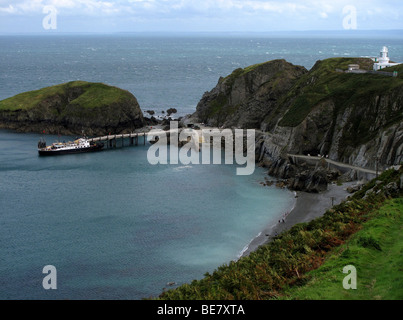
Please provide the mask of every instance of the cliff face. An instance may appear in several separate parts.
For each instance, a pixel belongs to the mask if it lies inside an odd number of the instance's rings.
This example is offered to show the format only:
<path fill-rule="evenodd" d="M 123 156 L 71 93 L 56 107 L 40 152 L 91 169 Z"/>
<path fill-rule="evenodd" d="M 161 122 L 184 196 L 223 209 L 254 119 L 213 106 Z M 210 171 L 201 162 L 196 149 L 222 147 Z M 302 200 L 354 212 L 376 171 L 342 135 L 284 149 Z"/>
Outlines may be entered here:
<path fill-rule="evenodd" d="M 195 115 L 199 120 L 212 125 L 236 126 L 242 128 L 260 128 L 263 133 L 258 140 L 258 150 L 259 160 L 267 166 L 279 177 L 286 178 L 291 175 L 287 154 L 322 155 L 334 160 L 357 166 L 374 169 L 377 161 L 382 166 L 399 164 L 403 162 L 403 76 L 391 77 L 371 73 L 357 74 L 337 72 L 336 69 L 346 70 L 349 64 L 359 64 L 362 69 L 368 70 L 372 68 L 373 60 L 362 58 L 336 58 L 317 62 L 309 72 L 301 67 L 292 65 L 282 60 L 269 62 L 249 70 L 235 71 L 231 76 L 220 80 L 216 88 L 204 95 L 197 108 Z M 394 67 L 403 74 L 403 66 Z"/>
<path fill-rule="evenodd" d="M 45 132 L 53 134 L 81 134 L 83 130 L 88 135 L 102 135 L 108 133 L 119 133 L 141 127 L 145 124 L 140 107 L 135 97 L 130 93 L 115 87 L 108 86 L 104 84 L 76 81 L 21 94 L 2 101 L 0 101 L 0 128 L 12 129 L 21 132 Z"/>
<path fill-rule="evenodd" d="M 284 180 L 284 184 L 293 189 L 314 192 L 319 192 L 327 189 L 327 183 L 338 178 L 342 173 L 335 169 L 329 169 L 325 163 L 312 164 L 307 162 L 294 163 L 288 154 L 309 155 L 321 155 L 333 160 L 355 166 L 374 170 L 377 166 L 381 170 L 387 166 L 401 164 L 403 160 L 403 76 L 391 77 L 370 73 L 358 74 L 339 72 L 335 70 L 346 70 L 349 64 L 359 64 L 362 70 L 372 70 L 373 60 L 362 58 L 335 58 L 317 62 L 313 68 L 308 71 L 301 67 L 290 64 L 283 60 L 277 60 L 244 69 L 235 70 L 230 76 L 221 79 L 215 88 L 203 96 L 193 117 L 210 125 L 243 128 L 258 128 L 256 153 L 258 161 L 269 169 L 269 174 Z M 342 172 L 347 177 L 353 177 L 358 173 L 353 171 Z M 403 74 L 403 66 L 399 66 L 387 71 L 398 71 Z"/>
<path fill-rule="evenodd" d="M 272 152 L 273 144 L 282 147 L 284 152 L 295 154 L 328 155 L 330 159 L 361 167 L 375 168 L 377 160 L 381 165 L 395 165 L 403 162 L 403 82 L 401 78 L 396 78 L 370 74 L 354 74 L 338 73 L 334 71 L 337 65 L 351 63 L 351 59 L 331 59 L 319 63 L 291 90 L 284 102 L 286 108 L 280 121 L 270 131 L 270 124 L 273 120 L 268 117 L 262 124 L 263 129 L 269 130 L 267 142 L 264 147 L 267 151 L 266 156 L 276 161 L 279 156 L 279 152 Z M 361 66 L 366 64 L 365 59 L 357 59 Z"/>
<path fill-rule="evenodd" d="M 225 78 L 221 78 L 216 86 L 212 91 L 205 93 L 198 105 L 196 111 L 196 115 L 201 121 L 213 126 L 235 127 L 242 128 L 259 128 L 265 116 L 272 114 L 281 96 L 285 94 L 299 77 L 307 72 L 305 68 L 293 65 L 283 60 L 275 60 L 265 63 L 249 67 L 245 69 L 237 69 L 232 74 Z"/>

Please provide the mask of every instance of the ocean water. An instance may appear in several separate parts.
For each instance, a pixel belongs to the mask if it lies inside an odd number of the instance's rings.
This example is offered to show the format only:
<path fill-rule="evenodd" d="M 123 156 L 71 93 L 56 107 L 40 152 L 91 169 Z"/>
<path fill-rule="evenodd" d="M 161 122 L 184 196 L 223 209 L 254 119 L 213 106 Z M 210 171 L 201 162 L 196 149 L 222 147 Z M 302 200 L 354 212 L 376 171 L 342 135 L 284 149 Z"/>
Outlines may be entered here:
<path fill-rule="evenodd" d="M 40 136 L 35 134 L 18 134 L 0 130 L 0 237 L 1 249 L 0 272 L 0 299 L 137 299 L 159 295 L 168 282 L 185 283 L 202 277 L 205 272 L 211 272 L 220 265 L 237 259 L 243 248 L 264 228 L 292 206 L 292 192 L 271 187 L 264 187 L 259 183 L 264 181 L 264 169 L 258 168 L 252 176 L 235 176 L 236 165 L 150 165 L 147 160 L 148 144 L 96 153 L 55 157 L 38 157 L 35 146 Z M 42 288 L 42 267 L 53 264 L 57 269 L 58 289 L 47 291 Z"/>
<path fill-rule="evenodd" d="M 253 35 L 208 37 L 199 35 L 177 36 L 173 37 L 130 35 L 98 35 L 0 36 L 0 100 L 22 92 L 75 80 L 102 82 L 128 90 L 136 96 L 143 111 L 154 110 L 159 114 L 169 108 L 177 108 L 178 116 L 194 112 L 197 104 L 204 92 L 212 89 L 217 83 L 220 76 L 228 76 L 234 69 L 275 59 L 285 59 L 290 62 L 310 69 L 316 61 L 332 57 L 365 56 L 377 56 L 382 46 L 388 45 L 391 59 L 397 62 L 403 62 L 403 36 L 389 36 L 386 31 L 384 35 L 369 36 L 362 38 L 326 37 L 274 37 Z"/>
<path fill-rule="evenodd" d="M 275 223 L 295 202 L 292 192 L 262 185 L 266 171 L 258 167 L 252 176 L 236 176 L 236 165 L 150 165 L 147 160 L 148 145 L 105 151 L 98 153 L 48 158 L 38 157 L 36 149 L 39 134 L 20 134 L 0 129 L 0 299 L 138 299 L 158 295 L 169 281 L 178 285 L 199 279 L 219 266 L 238 258 L 244 248 L 268 225 Z M 403 42 L 397 38 L 361 38 L 349 39 L 320 37 L 312 38 L 277 38 L 250 36 L 223 36 L 217 37 L 195 36 L 170 37 L 121 35 L 51 36 L 0 36 L 0 100 L 22 92 L 74 80 L 102 82 L 129 90 L 137 97 L 143 110 L 156 110 L 159 114 L 171 107 L 178 108 L 178 116 L 192 113 L 204 92 L 213 89 L 220 76 L 225 76 L 237 68 L 279 58 L 310 68 L 317 60 L 335 56 L 375 56 L 383 45 L 388 45 L 392 60 L 403 61 Z M 57 270 L 57 290 L 44 290 L 42 268 L 53 264 Z M 49 144 L 59 137 L 46 136 Z"/>

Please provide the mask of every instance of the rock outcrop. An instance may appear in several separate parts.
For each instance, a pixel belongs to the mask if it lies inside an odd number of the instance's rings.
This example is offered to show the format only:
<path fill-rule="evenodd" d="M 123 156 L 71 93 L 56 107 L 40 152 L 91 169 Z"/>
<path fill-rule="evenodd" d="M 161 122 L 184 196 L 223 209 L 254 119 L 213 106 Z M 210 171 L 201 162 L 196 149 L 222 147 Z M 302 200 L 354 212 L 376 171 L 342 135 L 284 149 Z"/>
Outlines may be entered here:
<path fill-rule="evenodd" d="M 260 128 L 262 120 L 268 115 L 275 111 L 278 101 L 291 87 L 300 76 L 308 72 L 304 67 L 295 66 L 283 60 L 274 60 L 269 62 L 249 67 L 245 69 L 236 69 L 232 74 L 225 78 L 220 78 L 216 87 L 211 92 L 206 92 L 197 106 L 196 111 L 196 116 L 200 121 L 212 126 L 224 127 L 251 128 Z"/>
<path fill-rule="evenodd" d="M 44 132 L 54 134 L 81 134 L 83 130 L 87 135 L 101 135 L 109 133 L 121 133 L 131 131 L 137 128 L 144 126 L 145 122 L 141 109 L 135 97 L 127 91 L 100 83 L 92 83 L 80 81 L 75 81 L 30 92 L 23 93 L 0 102 L 0 128 L 12 129 L 21 132 Z"/>
<path fill-rule="evenodd" d="M 346 69 L 349 64 L 358 64 L 364 69 L 371 69 L 373 64 L 372 59 L 360 58 L 335 58 L 317 62 L 311 70 L 307 71 L 302 67 L 293 65 L 283 60 L 276 60 L 244 69 L 237 69 L 229 76 L 221 79 L 213 90 L 204 94 L 193 117 L 207 124 L 220 127 L 259 128 L 262 132 L 257 139 L 257 155 L 259 162 L 268 167 L 271 174 L 282 179 L 293 179 L 287 183 L 295 189 L 321 190 L 331 176 L 339 176 L 333 172 L 324 173 L 316 167 L 305 170 L 290 163 L 288 154 L 324 156 L 332 160 L 359 167 L 374 170 L 377 166 L 380 170 L 392 165 L 403 163 L 403 76 L 393 77 L 369 73 L 357 74 L 339 72 Z M 393 68 L 403 74 L 402 65 Z"/>
<path fill-rule="evenodd" d="M 264 156 L 275 161 L 281 156 L 280 152 L 289 154 L 318 155 L 327 156 L 333 160 L 360 167 L 374 169 L 378 164 L 382 168 L 388 166 L 400 164 L 403 160 L 403 79 L 367 74 L 340 74 L 328 69 L 326 74 L 326 62 L 320 63 L 302 79 L 303 81 L 312 76 L 313 82 L 303 87 L 291 91 L 289 101 L 285 101 L 287 108 L 281 119 L 275 125 L 271 127 L 272 120 L 268 116 L 262 123 L 262 130 L 268 131 L 263 148 Z M 305 100 L 305 104 L 300 103 Z"/>

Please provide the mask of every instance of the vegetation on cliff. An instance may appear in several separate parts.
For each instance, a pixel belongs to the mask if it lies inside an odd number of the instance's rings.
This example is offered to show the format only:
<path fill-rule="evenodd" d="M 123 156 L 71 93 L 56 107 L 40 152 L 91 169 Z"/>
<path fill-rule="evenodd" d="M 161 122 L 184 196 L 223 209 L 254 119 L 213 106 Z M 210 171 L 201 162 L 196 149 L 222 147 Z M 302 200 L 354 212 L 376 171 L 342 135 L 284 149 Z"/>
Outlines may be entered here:
<path fill-rule="evenodd" d="M 371 59 L 363 58 L 333 58 L 322 61 L 318 61 L 308 74 L 303 75 L 288 93 L 283 102 L 287 104 L 287 100 L 291 101 L 288 110 L 278 125 L 283 126 L 295 127 L 300 124 L 312 110 L 316 106 L 322 102 L 332 100 L 336 107 L 333 113 L 337 114 L 344 111 L 346 107 L 353 106 L 359 108 L 370 104 L 373 97 L 392 93 L 394 89 L 403 87 L 403 83 L 402 79 L 369 73 L 356 74 L 339 72 L 335 69 L 343 70 L 347 70 L 349 64 L 358 64 L 362 70 L 371 70 L 373 63 Z M 401 110 L 394 110 L 391 108 L 389 118 L 385 125 L 403 120 L 403 115 Z M 368 131 L 371 120 L 367 122 L 362 121 L 356 124 L 357 128 L 357 132 L 362 131 Z M 360 143 L 360 139 L 352 139 L 354 143 Z"/>
<path fill-rule="evenodd" d="M 375 168 L 377 159 L 381 165 L 393 165 L 402 163 L 403 159 L 401 151 L 403 128 L 403 81 L 401 76 L 393 77 L 375 73 L 343 73 L 335 70 L 346 70 L 349 64 L 359 64 L 361 68 L 365 70 L 372 69 L 373 60 L 364 58 L 335 58 L 317 62 L 310 72 L 301 77 L 281 102 L 285 107 L 283 114 L 276 128 L 283 132 L 293 132 L 289 145 L 289 153 L 310 154 L 322 154 L 329 155 L 331 159 L 359 166 L 370 168 Z M 267 116 L 263 122 L 268 130 L 273 127 L 273 120 Z M 386 71 L 394 71 L 403 72 L 403 66 L 396 66 Z"/>
<path fill-rule="evenodd" d="M 201 121 L 214 126 L 218 126 L 248 128 L 258 128 L 266 115 L 272 110 L 274 110 L 278 99 L 288 91 L 299 77 L 308 71 L 303 67 L 295 66 L 283 60 L 275 60 L 234 70 L 234 72 L 225 78 L 220 78 L 216 88 L 204 95 L 197 107 L 196 115 Z"/>
<path fill-rule="evenodd" d="M 266 163 L 278 161 L 282 154 L 327 155 L 333 160 L 373 169 L 376 161 L 383 165 L 394 165 L 403 162 L 401 149 L 403 130 L 403 65 L 396 66 L 383 71 L 399 71 L 398 77 L 385 76 L 380 73 L 345 73 L 349 64 L 358 64 L 362 70 L 371 71 L 374 63 L 370 58 L 332 58 L 317 62 L 311 70 L 290 64 L 284 60 L 276 60 L 242 69 L 238 69 L 225 78 L 221 78 L 216 87 L 209 92 L 205 93 L 198 105 L 194 116 L 202 122 L 215 126 L 261 129 L 265 133 L 264 144 L 260 153 L 266 159 Z"/>
<path fill-rule="evenodd" d="M 33 91 L 22 93 L 10 98 L 0 101 L 0 127 L 14 129 L 21 131 L 35 131 L 40 132 L 44 130 L 50 133 L 72 133 L 79 134 L 83 130 L 88 134 L 119 132 L 143 126 L 144 122 L 142 113 L 135 97 L 129 92 L 115 87 L 100 83 L 92 83 L 81 81 L 74 81 Z"/>
<path fill-rule="evenodd" d="M 290 230 L 283 233 L 248 256 L 220 267 L 211 274 L 207 273 L 204 278 L 162 293 L 160 299 L 174 300 L 189 299 L 236 299 L 256 300 L 261 299 L 367 299 L 399 299 L 403 298 L 402 255 L 402 242 L 396 241 L 402 239 L 401 232 L 403 225 L 403 191 L 401 185 L 403 169 L 387 171 L 366 185 L 348 200 L 327 211 L 324 216 L 311 222 L 296 225 Z M 346 291 L 342 284 L 345 275 L 342 271 L 345 265 L 355 265 L 359 273 L 358 283 L 359 291 Z"/>
<path fill-rule="evenodd" d="M 284 297 L 288 299 L 343 299 L 354 300 L 358 299 L 365 300 L 401 300 L 403 296 L 403 235 L 402 231 L 403 223 L 403 198 L 389 200 L 377 210 L 372 213 L 373 218 L 363 225 L 362 229 L 347 242 L 338 248 L 333 253 L 321 267 L 305 275 L 306 283 L 302 286 L 294 286 L 285 291 Z M 353 264 L 357 271 L 357 290 L 343 290 L 340 283 L 346 275 L 341 273 L 344 267 Z"/>
<path fill-rule="evenodd" d="M 300 124 L 317 105 L 332 99 L 336 104 L 336 113 L 342 111 L 344 107 L 351 105 L 366 105 L 369 99 L 377 95 L 385 95 L 403 86 L 402 75 L 395 77 L 386 77 L 381 75 L 365 73 L 361 74 L 345 73 L 339 70 L 347 70 L 349 64 L 358 64 L 362 70 L 372 70 L 373 62 L 370 58 L 331 58 L 316 63 L 312 69 L 308 71 L 301 67 L 293 65 L 283 60 L 275 60 L 234 70 L 232 74 L 220 79 L 216 88 L 206 94 L 200 102 L 197 108 L 196 115 L 205 122 L 215 122 L 218 126 L 235 123 L 232 118 L 234 113 L 244 105 L 256 112 L 265 113 L 265 119 L 261 118 L 256 127 L 260 127 L 262 122 L 274 124 L 274 120 L 278 120 L 277 114 L 281 117 L 280 126 L 294 127 Z M 403 116 L 400 110 L 391 110 L 390 119 L 402 120 Z M 256 101 L 265 95 L 269 96 L 265 104 L 257 105 Z M 403 66 L 390 67 L 390 71 L 403 71 Z M 235 94 L 240 97 L 239 101 L 234 101 Z M 218 117 L 223 113 L 227 117 Z M 276 102 L 271 104 L 267 101 Z M 263 91 L 264 87 L 268 89 Z"/>

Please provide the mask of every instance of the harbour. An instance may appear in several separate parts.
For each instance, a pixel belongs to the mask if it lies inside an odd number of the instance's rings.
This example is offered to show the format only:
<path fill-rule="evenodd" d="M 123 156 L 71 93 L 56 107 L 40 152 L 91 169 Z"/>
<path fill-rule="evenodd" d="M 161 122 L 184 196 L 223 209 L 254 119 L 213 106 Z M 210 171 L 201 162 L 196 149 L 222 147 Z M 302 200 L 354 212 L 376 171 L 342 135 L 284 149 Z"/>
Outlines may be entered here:
<path fill-rule="evenodd" d="M 261 230 L 262 225 L 269 224 L 290 207 L 294 195 L 286 190 L 264 187 L 259 183 L 264 180 L 264 170 L 260 168 L 251 176 L 235 176 L 236 167 L 229 165 L 150 165 L 147 160 L 148 143 L 144 147 L 141 133 L 138 146 L 130 147 L 126 137 L 124 149 L 120 147 L 121 138 L 117 140 L 117 147 L 106 152 L 81 154 L 58 157 L 38 157 L 36 144 L 41 134 L 21 134 L 0 130 L 0 182 L 1 228 L 0 241 L 4 244 L 0 265 L 1 299 L 140 299 L 159 295 L 168 283 L 175 282 L 174 287 L 200 277 L 207 271 L 212 272 L 217 266 L 237 258 L 241 251 Z M 58 289 L 51 292 L 42 289 L 42 267 L 54 264 L 58 273 Z M 60 137 L 48 135 L 47 140 L 52 141 Z"/>

